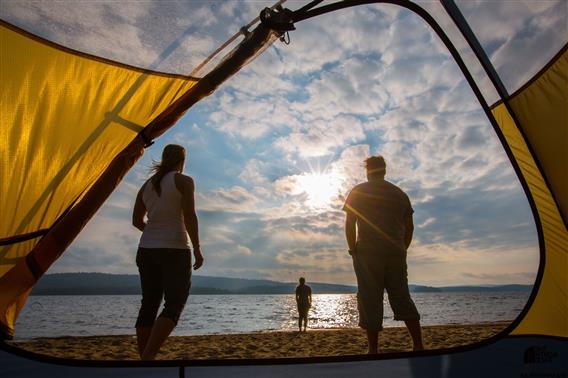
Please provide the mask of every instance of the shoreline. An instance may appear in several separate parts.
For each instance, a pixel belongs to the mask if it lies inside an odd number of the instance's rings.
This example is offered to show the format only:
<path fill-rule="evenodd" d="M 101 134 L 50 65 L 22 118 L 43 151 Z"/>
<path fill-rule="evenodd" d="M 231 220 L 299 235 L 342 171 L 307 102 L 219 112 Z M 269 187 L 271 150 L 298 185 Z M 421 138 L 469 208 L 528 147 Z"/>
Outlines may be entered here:
<path fill-rule="evenodd" d="M 169 336 L 157 357 L 158 360 L 248 359 L 287 358 L 357 355 L 366 354 L 366 338 L 364 330 L 357 328 L 335 328 L 331 329 L 310 329 L 306 332 L 269 330 L 249 333 L 221 334 L 185 336 Z M 89 360 L 138 360 L 136 338 L 133 334 L 99 336 L 64 336 L 52 338 L 37 338 L 27 341 L 9 341 L 11 345 L 35 353 L 68 359 Z M 473 344 L 487 339 L 503 331 L 512 321 L 501 321 L 470 324 L 455 324 L 423 326 L 423 337 L 426 349 L 441 349 Z M 385 327 L 379 337 L 379 353 L 408 352 L 412 350 L 411 340 L 405 327 Z"/>

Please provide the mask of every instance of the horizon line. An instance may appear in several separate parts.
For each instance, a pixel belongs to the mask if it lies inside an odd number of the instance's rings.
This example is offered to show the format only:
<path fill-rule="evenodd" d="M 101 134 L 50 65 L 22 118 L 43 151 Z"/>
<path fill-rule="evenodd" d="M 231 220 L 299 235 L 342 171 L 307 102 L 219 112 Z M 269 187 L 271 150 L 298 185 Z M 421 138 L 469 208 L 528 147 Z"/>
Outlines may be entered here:
<path fill-rule="evenodd" d="M 458 287 L 486 287 L 509 286 L 534 286 L 534 283 L 499 283 L 477 284 L 449 284 L 442 286 L 435 286 L 431 284 L 409 283 L 409 285 L 437 288 Z M 296 282 L 284 281 L 277 281 L 273 279 L 263 278 L 247 278 L 223 276 L 216 276 L 193 274 L 193 276 L 200 277 L 218 278 L 225 279 L 232 279 L 254 281 L 266 281 L 284 284 L 296 284 Z M 97 272 L 87 272 L 80 271 L 76 272 L 59 272 L 47 273 L 43 276 L 62 274 L 101 274 L 119 276 L 119 275 L 126 276 L 138 276 L 138 273 L 119 273 Z M 356 283 L 352 284 L 323 282 L 313 281 L 307 281 L 312 284 L 321 284 L 354 287 L 358 287 Z"/>

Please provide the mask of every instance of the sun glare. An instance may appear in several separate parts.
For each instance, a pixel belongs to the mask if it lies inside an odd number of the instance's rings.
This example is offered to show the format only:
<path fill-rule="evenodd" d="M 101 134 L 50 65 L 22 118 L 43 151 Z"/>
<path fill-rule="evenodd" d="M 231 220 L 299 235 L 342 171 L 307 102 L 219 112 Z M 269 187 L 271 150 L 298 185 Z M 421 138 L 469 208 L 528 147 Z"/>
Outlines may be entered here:
<path fill-rule="evenodd" d="M 319 208 L 324 207 L 330 204 L 332 199 L 338 194 L 340 188 L 341 182 L 339 177 L 331 173 L 309 173 L 298 176 L 297 181 L 298 186 L 301 191 L 307 194 L 308 198 L 308 205 L 315 208 Z"/>

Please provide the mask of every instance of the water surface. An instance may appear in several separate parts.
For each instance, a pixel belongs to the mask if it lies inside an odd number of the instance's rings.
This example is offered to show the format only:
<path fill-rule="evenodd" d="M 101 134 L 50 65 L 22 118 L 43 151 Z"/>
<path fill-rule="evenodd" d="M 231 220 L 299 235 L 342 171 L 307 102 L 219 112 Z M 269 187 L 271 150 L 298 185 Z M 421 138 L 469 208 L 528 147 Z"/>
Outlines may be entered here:
<path fill-rule="evenodd" d="M 16 323 L 16 340 L 44 337 L 134 334 L 134 327 L 140 303 L 140 295 L 103 295 L 99 296 L 31 296 Z M 173 335 L 195 335 L 256 332 L 260 331 L 297 330 L 297 313 L 294 295 L 191 295 Z M 496 293 L 474 292 L 470 293 L 412 293 L 413 298 L 421 315 L 423 325 L 465 324 L 501 321 L 512 321 L 519 315 L 528 300 L 530 292 L 502 292 Z M 309 316 L 309 328 L 316 329 L 357 327 L 358 318 L 355 294 L 315 294 Z M 402 322 L 392 320 L 392 312 L 385 295 L 384 327 L 403 326 Z"/>

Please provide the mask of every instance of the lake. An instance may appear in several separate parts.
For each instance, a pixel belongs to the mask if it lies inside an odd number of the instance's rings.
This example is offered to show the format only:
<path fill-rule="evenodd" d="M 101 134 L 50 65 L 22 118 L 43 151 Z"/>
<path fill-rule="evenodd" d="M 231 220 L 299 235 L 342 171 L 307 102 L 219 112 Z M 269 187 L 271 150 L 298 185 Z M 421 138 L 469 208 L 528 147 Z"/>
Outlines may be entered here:
<path fill-rule="evenodd" d="M 115 335 L 135 334 L 134 326 L 140 303 L 140 295 L 68 296 L 30 296 L 17 321 L 15 341 L 41 337 Z M 288 330 L 297 330 L 297 314 L 294 295 L 191 295 L 173 335 L 196 335 Z M 514 320 L 523 309 L 530 295 L 528 292 L 499 292 L 437 293 L 411 293 L 421 316 L 422 325 L 465 324 Z M 315 329 L 357 327 L 358 318 L 355 294 L 315 294 L 309 316 L 309 328 Z M 404 322 L 392 321 L 392 313 L 385 294 L 384 327 L 404 326 Z"/>

